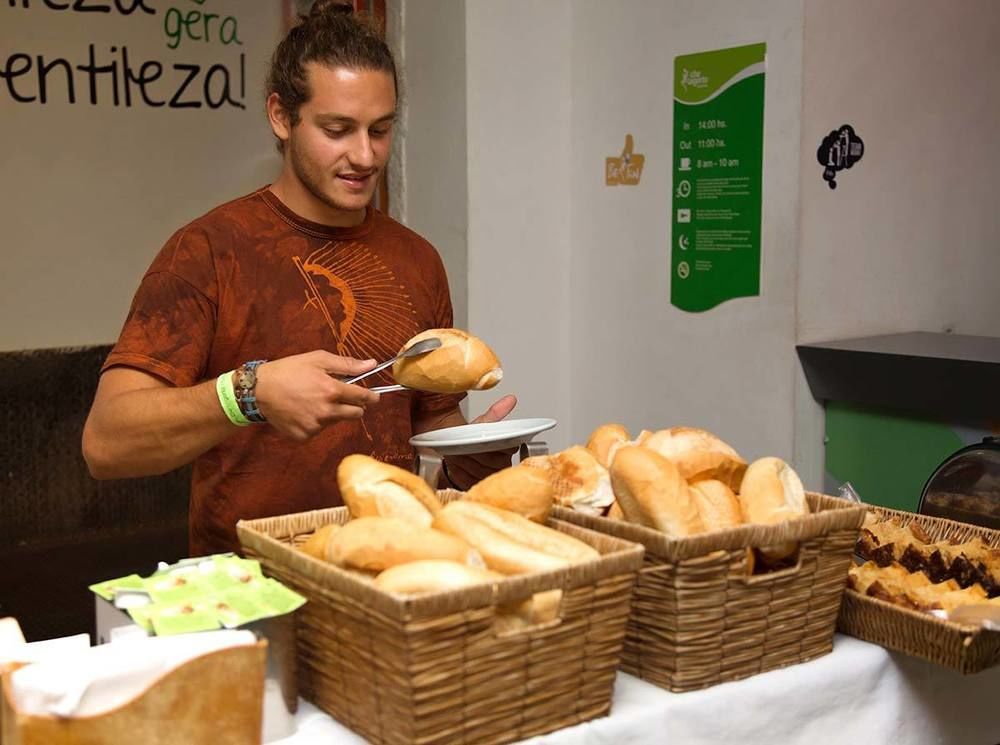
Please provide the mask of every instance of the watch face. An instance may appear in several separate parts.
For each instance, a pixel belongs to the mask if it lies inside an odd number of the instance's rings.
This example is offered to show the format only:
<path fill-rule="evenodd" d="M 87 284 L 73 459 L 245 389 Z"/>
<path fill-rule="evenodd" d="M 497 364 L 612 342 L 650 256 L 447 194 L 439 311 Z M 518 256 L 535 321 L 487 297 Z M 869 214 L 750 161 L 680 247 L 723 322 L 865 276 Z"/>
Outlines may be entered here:
<path fill-rule="evenodd" d="M 256 382 L 255 372 L 253 370 L 249 370 L 245 368 L 240 368 L 237 377 L 237 387 L 245 389 L 249 389 L 254 387 Z"/>

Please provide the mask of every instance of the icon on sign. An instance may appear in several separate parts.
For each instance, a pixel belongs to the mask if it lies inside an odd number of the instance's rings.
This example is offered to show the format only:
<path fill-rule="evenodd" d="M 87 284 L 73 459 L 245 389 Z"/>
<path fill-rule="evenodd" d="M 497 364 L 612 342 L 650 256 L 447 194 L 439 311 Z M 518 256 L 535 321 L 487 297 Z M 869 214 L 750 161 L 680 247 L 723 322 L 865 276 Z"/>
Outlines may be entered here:
<path fill-rule="evenodd" d="M 680 198 L 686 198 L 690 196 L 691 190 L 691 182 L 685 179 L 679 182 L 676 189 L 676 196 Z"/>
<path fill-rule="evenodd" d="M 678 245 L 681 250 L 689 250 L 689 236 L 685 234 L 681 234 L 678 239 Z"/>
<path fill-rule="evenodd" d="M 679 171 L 691 171 L 691 159 L 688 157 L 681 157 L 680 162 Z"/>
<path fill-rule="evenodd" d="M 690 268 L 687 262 L 682 261 L 678 264 L 677 271 L 678 276 L 682 279 L 686 279 L 690 274 Z"/>
<path fill-rule="evenodd" d="M 682 208 L 677 210 L 677 219 L 678 223 L 690 223 L 691 219 L 691 210 L 688 208 Z"/>

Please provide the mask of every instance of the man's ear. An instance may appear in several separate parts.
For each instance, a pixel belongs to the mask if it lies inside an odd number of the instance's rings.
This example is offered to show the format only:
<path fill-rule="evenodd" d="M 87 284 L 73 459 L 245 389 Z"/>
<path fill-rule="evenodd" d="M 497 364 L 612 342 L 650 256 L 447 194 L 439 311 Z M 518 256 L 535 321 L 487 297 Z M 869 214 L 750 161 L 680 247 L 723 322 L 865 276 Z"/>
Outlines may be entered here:
<path fill-rule="evenodd" d="M 285 142 L 289 139 L 292 125 L 291 125 L 289 113 L 283 106 L 280 98 L 277 93 L 273 92 L 268 97 L 266 101 L 266 108 L 267 114 L 272 131 L 277 138 L 283 142 Z"/>

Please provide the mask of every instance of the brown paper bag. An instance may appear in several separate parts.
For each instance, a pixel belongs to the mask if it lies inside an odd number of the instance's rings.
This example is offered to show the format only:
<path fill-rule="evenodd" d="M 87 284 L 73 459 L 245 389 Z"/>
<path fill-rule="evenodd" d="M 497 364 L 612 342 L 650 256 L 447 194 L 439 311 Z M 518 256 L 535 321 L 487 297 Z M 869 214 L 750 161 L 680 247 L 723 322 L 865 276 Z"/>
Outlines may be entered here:
<path fill-rule="evenodd" d="M 119 708 L 101 715 L 64 719 L 26 714 L 14 707 L 9 673 L 2 676 L 2 701 L 3 715 L 0 721 L 0 744 L 5 745 L 120 745 L 132 743 L 147 745 L 225 745 L 259 744 L 261 740 L 264 683 L 267 642 L 259 641 L 256 645 L 226 648 L 195 658 L 163 676 L 138 696 Z"/>

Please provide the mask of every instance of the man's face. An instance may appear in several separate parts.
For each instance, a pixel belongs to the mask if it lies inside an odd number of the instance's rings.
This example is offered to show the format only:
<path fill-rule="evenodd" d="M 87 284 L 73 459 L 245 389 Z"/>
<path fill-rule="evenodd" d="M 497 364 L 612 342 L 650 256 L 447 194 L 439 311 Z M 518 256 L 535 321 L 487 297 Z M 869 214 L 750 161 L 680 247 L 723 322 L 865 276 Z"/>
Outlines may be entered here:
<path fill-rule="evenodd" d="M 331 218 L 343 213 L 364 210 L 373 198 L 379 177 L 389 159 L 396 102 L 395 88 L 391 74 L 381 71 L 332 68 L 311 62 L 306 68 L 310 99 L 299 108 L 300 121 L 289 130 L 285 146 L 286 164 L 310 196 L 319 202 L 316 206 L 322 213 L 332 209 Z"/>

